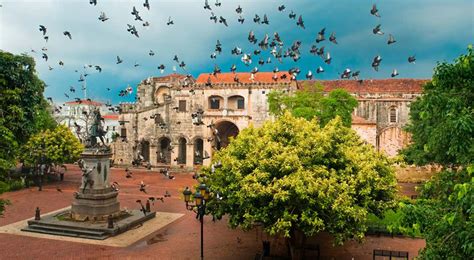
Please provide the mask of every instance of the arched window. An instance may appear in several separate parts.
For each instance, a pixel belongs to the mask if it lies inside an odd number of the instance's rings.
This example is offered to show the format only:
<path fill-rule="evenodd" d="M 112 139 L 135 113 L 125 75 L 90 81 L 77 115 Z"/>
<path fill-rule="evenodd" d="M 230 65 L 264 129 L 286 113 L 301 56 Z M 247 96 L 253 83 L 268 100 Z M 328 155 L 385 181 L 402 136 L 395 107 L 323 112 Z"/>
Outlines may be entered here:
<path fill-rule="evenodd" d="M 223 98 L 219 96 L 210 96 L 209 99 L 209 109 L 221 109 L 223 104 Z"/>
<path fill-rule="evenodd" d="M 240 110 L 243 109 L 245 109 L 245 101 L 244 97 L 240 96 L 231 96 L 233 97 L 229 97 L 228 102 L 228 108 Z"/>
<path fill-rule="evenodd" d="M 395 107 L 391 107 L 393 108 L 390 108 L 389 117 L 389 122 L 392 123 L 397 123 L 397 109 Z"/>

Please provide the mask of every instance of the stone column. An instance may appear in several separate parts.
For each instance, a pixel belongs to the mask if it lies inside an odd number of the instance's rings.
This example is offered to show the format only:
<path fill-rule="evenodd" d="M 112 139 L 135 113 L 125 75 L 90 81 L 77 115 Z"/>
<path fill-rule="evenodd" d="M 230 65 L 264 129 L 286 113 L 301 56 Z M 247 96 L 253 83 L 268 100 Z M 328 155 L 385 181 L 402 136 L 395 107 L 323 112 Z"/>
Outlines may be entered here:
<path fill-rule="evenodd" d="M 187 144 L 186 153 L 186 167 L 190 169 L 193 169 L 194 163 L 194 142 L 191 142 Z"/>
<path fill-rule="evenodd" d="M 211 163 L 212 157 L 212 153 L 213 149 L 211 145 L 211 142 L 208 142 L 207 139 L 209 137 L 205 137 L 203 144 L 203 155 L 204 155 L 206 151 L 210 156 L 210 158 L 208 159 L 204 159 L 203 162 L 203 166 L 209 166 Z"/>
<path fill-rule="evenodd" d="M 170 165 L 175 168 L 178 166 L 178 162 L 174 159 L 178 158 L 179 150 L 179 144 L 177 144 L 173 143 L 172 146 L 173 148 L 171 152 L 171 156 Z"/>
<path fill-rule="evenodd" d="M 156 166 L 157 164 L 157 160 L 158 156 L 157 151 L 158 153 L 158 148 L 156 144 L 157 143 L 150 143 L 150 162 L 152 166 Z"/>

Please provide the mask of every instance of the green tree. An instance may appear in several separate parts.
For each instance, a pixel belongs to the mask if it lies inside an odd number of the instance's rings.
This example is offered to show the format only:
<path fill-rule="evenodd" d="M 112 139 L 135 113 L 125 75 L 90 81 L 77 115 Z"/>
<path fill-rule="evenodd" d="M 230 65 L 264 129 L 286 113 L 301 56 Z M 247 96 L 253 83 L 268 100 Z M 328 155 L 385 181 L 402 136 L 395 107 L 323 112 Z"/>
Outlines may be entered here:
<path fill-rule="evenodd" d="M 353 97 L 344 89 L 336 89 L 329 92 L 328 95 L 323 95 L 323 86 L 317 84 L 313 85 L 304 85 L 302 90 L 297 91 L 294 93 L 288 93 L 281 91 L 273 91 L 269 93 L 268 100 L 270 113 L 278 117 L 282 115 L 287 111 L 291 112 L 292 116 L 304 118 L 311 121 L 314 118 L 318 118 L 320 125 L 323 126 L 336 116 L 340 116 L 345 126 L 350 127 L 352 118 L 351 116 L 352 112 L 357 105 L 357 100 Z"/>
<path fill-rule="evenodd" d="M 405 225 L 419 227 L 427 243 L 426 248 L 421 251 L 420 258 L 425 259 L 474 259 L 474 223 L 473 219 L 474 207 L 474 69 L 474 53 L 471 45 L 467 54 L 462 55 L 451 64 L 445 62 L 439 63 L 435 69 L 432 81 L 424 86 L 423 96 L 411 104 L 410 116 L 411 122 L 406 129 L 412 134 L 412 144 L 403 153 L 407 161 L 421 165 L 428 164 L 437 164 L 442 166 L 443 170 L 426 183 L 421 190 L 421 198 L 413 205 L 406 205 L 405 210 Z"/>
<path fill-rule="evenodd" d="M 338 244 L 350 238 L 362 239 L 367 228 L 366 222 L 369 212 L 379 215 L 387 208 L 393 206 L 396 181 L 390 161 L 371 146 L 364 143 L 352 129 L 343 126 L 341 119 L 337 117 L 321 128 L 317 122 L 294 117 L 289 113 L 285 113 L 274 122 L 267 122 L 260 128 L 249 127 L 245 129 L 224 149 L 216 153 L 213 159 L 214 166 L 218 162 L 219 167 L 203 167 L 202 172 L 213 195 L 219 194 L 223 200 L 212 199 L 208 205 L 209 211 L 218 218 L 228 213 L 231 227 L 241 227 L 246 231 L 258 223 L 262 224 L 266 232 L 272 235 L 280 234 L 290 239 L 290 244 L 295 242 L 296 233 L 311 236 L 323 231 L 333 234 Z"/>
<path fill-rule="evenodd" d="M 404 152 L 408 161 L 421 165 L 432 163 L 448 166 L 466 165 L 474 161 L 474 55 L 471 47 L 466 55 L 462 55 L 453 64 L 442 62 L 435 68 L 432 80 L 423 86 L 423 95 L 410 105 L 410 122 L 405 129 L 412 134 L 412 144 Z"/>
<path fill-rule="evenodd" d="M 0 145 L 0 179 L 9 168 L 15 165 L 16 156 L 18 152 L 17 149 L 29 139 L 30 135 L 38 132 L 45 128 L 53 128 L 55 124 L 47 109 L 48 105 L 43 96 L 45 84 L 38 78 L 35 69 L 35 63 L 33 58 L 23 55 L 14 55 L 8 52 L 0 51 Z"/>
<path fill-rule="evenodd" d="M 22 147 L 21 158 L 28 165 L 33 165 L 42 162 L 48 164 L 58 164 L 71 163 L 78 160 L 84 148 L 80 142 L 66 126 L 60 125 L 52 130 L 48 129 L 32 136 L 26 144 Z"/>

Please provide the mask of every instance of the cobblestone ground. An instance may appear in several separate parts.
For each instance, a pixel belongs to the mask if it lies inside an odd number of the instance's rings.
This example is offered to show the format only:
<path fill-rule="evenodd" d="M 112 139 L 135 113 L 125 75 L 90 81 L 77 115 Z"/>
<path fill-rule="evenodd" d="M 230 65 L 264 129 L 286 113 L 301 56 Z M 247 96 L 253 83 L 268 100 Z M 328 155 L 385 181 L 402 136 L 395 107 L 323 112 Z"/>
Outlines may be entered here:
<path fill-rule="evenodd" d="M 153 206 L 153 210 L 166 212 L 183 213 L 184 216 L 130 246 L 123 248 L 93 245 L 87 244 L 14 235 L 0 234 L 0 259 L 199 259 L 200 249 L 200 226 L 194 213 L 186 210 L 180 194 L 184 187 L 191 186 L 196 183 L 191 174 L 176 174 L 175 180 L 170 180 L 157 172 L 132 168 L 133 178 L 127 180 L 124 169 L 113 168 L 111 181 L 117 181 L 120 185 L 119 199 L 122 208 L 137 209 L 138 205 L 135 201 L 139 199 L 145 200 L 150 196 L 163 196 L 166 190 L 172 194 L 171 198 L 166 198 L 164 203 L 158 202 Z M 80 185 L 81 174 L 77 166 L 69 165 L 64 181 L 46 185 L 39 191 L 36 187 L 14 192 L 4 193 L 0 197 L 10 200 L 12 205 L 8 206 L 4 215 L 0 220 L 0 226 L 2 226 L 33 217 L 35 208 L 40 206 L 42 213 L 49 212 L 69 206 L 73 198 L 73 194 Z M 261 240 L 269 238 L 256 231 L 245 232 L 228 228 L 226 220 L 212 222 L 210 216 L 206 216 L 204 226 L 204 251 L 206 259 L 254 259 L 256 253 L 261 251 Z M 342 248 L 332 248 L 330 238 L 322 236 L 318 242 L 321 246 L 321 259 L 372 259 L 371 253 L 373 249 L 384 249 L 410 251 L 410 260 L 419 249 L 424 246 L 424 241 L 420 239 L 390 238 L 382 238 L 368 237 L 363 245 L 351 242 Z M 287 250 L 282 240 L 269 239 L 272 244 L 272 253 L 282 254 Z M 147 189 L 148 195 L 139 191 L 139 185 L 142 180 L 148 185 Z M 56 191 L 59 187 L 63 192 Z"/>

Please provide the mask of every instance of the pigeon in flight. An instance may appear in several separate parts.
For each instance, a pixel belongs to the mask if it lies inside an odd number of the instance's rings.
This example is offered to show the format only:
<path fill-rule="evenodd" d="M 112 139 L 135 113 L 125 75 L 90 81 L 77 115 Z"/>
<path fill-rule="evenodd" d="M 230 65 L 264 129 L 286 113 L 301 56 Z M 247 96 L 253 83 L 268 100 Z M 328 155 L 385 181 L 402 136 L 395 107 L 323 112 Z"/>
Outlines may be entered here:
<path fill-rule="evenodd" d="M 240 5 L 235 9 L 237 10 L 235 10 L 237 14 L 241 14 L 242 12 L 242 7 L 241 9 Z"/>
<path fill-rule="evenodd" d="M 285 10 L 285 5 L 282 5 L 278 7 L 278 11 L 282 12 L 283 11 Z"/>
<path fill-rule="evenodd" d="M 324 72 L 324 69 L 320 66 L 319 66 L 316 71 L 316 73 L 319 73 L 317 74 L 322 73 Z"/>
<path fill-rule="evenodd" d="M 156 68 L 160 69 L 158 70 L 160 70 L 161 74 L 163 74 L 165 69 L 165 65 L 163 64 L 162 64 Z"/>
<path fill-rule="evenodd" d="M 142 24 L 145 28 L 146 27 L 150 26 L 150 23 L 147 21 L 146 21 Z"/>
<path fill-rule="evenodd" d="M 221 2 L 218 1 L 220 0 L 216 0 L 215 5 L 216 7 L 220 7 L 221 6 Z"/>
<path fill-rule="evenodd" d="M 342 73 L 340 77 L 342 79 L 349 79 L 351 76 L 351 70 L 348 68 L 346 68 Z"/>
<path fill-rule="evenodd" d="M 352 78 L 356 80 L 359 80 L 360 71 L 356 71 L 352 73 Z"/>
<path fill-rule="evenodd" d="M 100 66 L 96 65 L 95 68 L 99 73 L 103 70 L 102 69 Z"/>
<path fill-rule="evenodd" d="M 90 4 L 96 6 L 97 4 L 97 0 L 90 0 Z"/>
<path fill-rule="evenodd" d="M 64 93 L 64 94 L 66 98 L 70 98 L 68 94 L 66 93 Z"/>
<path fill-rule="evenodd" d="M 372 64 L 372 66 L 376 72 L 377 70 L 378 72 L 378 68 L 382 59 L 380 55 L 376 55 L 378 56 L 374 57 Z"/>
<path fill-rule="evenodd" d="M 209 4 L 208 5 L 208 0 L 205 0 L 204 7 L 204 9 L 212 10 Z"/>
<path fill-rule="evenodd" d="M 289 15 L 289 18 L 292 19 L 296 19 L 296 15 L 292 10 Z"/>
<path fill-rule="evenodd" d="M 48 60 L 48 55 L 46 53 L 42 53 L 42 58 L 45 59 L 46 63 Z"/>
<path fill-rule="evenodd" d="M 226 19 L 224 17 L 220 16 L 219 19 L 219 23 L 223 23 L 227 28 L 228 26 Z"/>
<path fill-rule="evenodd" d="M 169 25 L 173 25 L 174 23 L 174 22 L 171 18 L 171 16 L 170 16 L 167 23 L 168 27 Z"/>
<path fill-rule="evenodd" d="M 145 0 L 145 3 L 142 5 L 149 10 L 150 10 L 150 7 L 149 0 Z"/>
<path fill-rule="evenodd" d="M 216 15 L 212 12 L 211 13 L 210 20 L 213 20 L 215 24 L 216 22 L 217 24 L 217 20 L 218 20 Z"/>
<path fill-rule="evenodd" d="M 378 10 L 376 6 L 376 4 L 373 4 L 371 11 L 370 10 L 371 15 L 373 15 L 380 18 L 381 16 L 379 15 Z"/>
<path fill-rule="evenodd" d="M 394 69 L 391 74 L 391 76 L 392 78 L 398 76 L 399 74 L 397 70 L 395 69 Z"/>
<path fill-rule="evenodd" d="M 235 73 L 235 72 L 237 68 L 235 64 L 233 64 L 230 69 L 231 72 L 234 73 Z"/>
<path fill-rule="evenodd" d="M 313 75 L 310 69 L 306 75 L 306 79 L 308 80 L 312 80 L 313 76 Z"/>
<path fill-rule="evenodd" d="M 254 44 L 257 43 L 257 40 L 253 31 L 250 31 L 249 34 L 248 38 L 249 42 Z"/>
<path fill-rule="evenodd" d="M 329 38 L 329 41 L 335 43 L 333 44 L 338 44 L 336 40 L 336 37 L 334 32 L 332 32 Z"/>
<path fill-rule="evenodd" d="M 325 40 L 325 28 L 323 28 L 319 33 L 318 31 L 317 39 L 316 37 L 316 42 L 318 43 Z"/>
<path fill-rule="evenodd" d="M 263 21 L 260 23 L 265 24 L 269 25 L 269 22 L 266 14 L 264 14 Z"/>
<path fill-rule="evenodd" d="M 415 64 L 416 58 L 414 54 L 413 56 L 409 56 L 408 58 L 408 62 L 414 64 Z"/>
<path fill-rule="evenodd" d="M 70 37 L 68 38 L 72 40 L 72 37 L 70 32 L 68 31 L 64 31 L 63 34 L 68 37 Z"/>
<path fill-rule="evenodd" d="M 220 54 L 222 51 L 222 45 L 218 39 L 215 47 L 215 51 Z"/>
<path fill-rule="evenodd" d="M 42 32 L 43 32 L 43 36 L 46 34 L 47 30 L 47 28 L 45 26 L 41 25 L 39 25 L 39 31 Z"/>
<path fill-rule="evenodd" d="M 238 21 L 239 23 L 243 24 L 245 20 L 242 16 L 239 16 Z"/>
<path fill-rule="evenodd" d="M 373 29 L 373 34 L 382 35 L 385 33 L 383 32 L 382 32 L 381 28 L 381 24 L 379 24 L 374 28 Z"/>
<path fill-rule="evenodd" d="M 388 45 L 395 43 L 396 41 L 392 34 L 389 34 L 389 38 L 387 42 Z"/>
<path fill-rule="evenodd" d="M 153 56 L 156 54 L 152 51 L 154 50 L 150 50 L 149 52 L 149 56 Z"/>
<path fill-rule="evenodd" d="M 101 12 L 101 13 L 98 19 L 99 20 L 103 22 L 104 22 L 109 19 L 104 12 Z"/>
<path fill-rule="evenodd" d="M 64 62 L 60 60 L 59 63 L 60 66 L 64 66 Z"/>
<path fill-rule="evenodd" d="M 297 26 L 301 27 L 301 28 L 305 29 L 304 23 L 302 17 L 302 15 L 300 15 L 297 22 Z"/>
<path fill-rule="evenodd" d="M 260 24 L 260 20 L 261 20 L 259 16 L 256 14 L 255 13 L 255 17 L 253 19 L 254 22 Z"/>
<path fill-rule="evenodd" d="M 117 58 L 117 60 L 116 64 L 119 64 L 123 62 L 123 61 L 119 56 L 115 57 Z"/>
<path fill-rule="evenodd" d="M 49 38 L 49 36 L 44 36 L 45 41 L 48 42 Z"/>
<path fill-rule="evenodd" d="M 332 59 L 332 58 L 329 52 L 326 52 L 326 56 L 324 61 L 326 64 L 330 64 Z"/>

